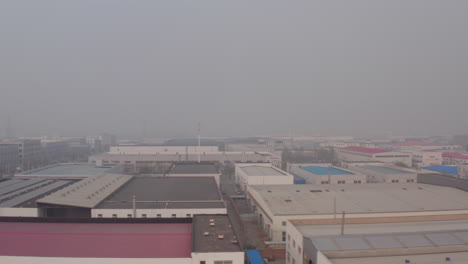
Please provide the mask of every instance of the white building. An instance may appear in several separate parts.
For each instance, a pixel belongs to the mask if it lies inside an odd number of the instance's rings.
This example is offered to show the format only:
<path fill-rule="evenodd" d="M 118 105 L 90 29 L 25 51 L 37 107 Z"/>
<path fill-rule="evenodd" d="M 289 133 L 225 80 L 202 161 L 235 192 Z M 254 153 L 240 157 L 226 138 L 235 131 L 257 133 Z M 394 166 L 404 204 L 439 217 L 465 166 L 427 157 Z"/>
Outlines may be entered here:
<path fill-rule="evenodd" d="M 286 172 L 275 167 L 269 163 L 239 163 L 235 165 L 235 177 L 236 183 L 240 185 L 241 189 L 245 191 L 247 188 L 247 186 L 256 185 L 267 185 L 290 184 L 294 184 L 294 176 Z"/>
<path fill-rule="evenodd" d="M 412 165 L 412 155 L 409 153 L 400 152 L 381 149 L 377 149 L 361 147 L 347 147 L 343 148 L 337 148 L 337 154 L 339 159 L 345 168 L 348 164 L 359 163 L 364 163 L 381 162 L 385 163 L 390 164 L 402 163 L 409 167 L 413 166 Z"/>
<path fill-rule="evenodd" d="M 313 219 L 322 220 L 340 218 L 342 211 L 346 212 L 347 218 L 403 217 L 410 216 L 432 216 L 452 214 L 468 214 L 468 208 L 468 193 L 457 189 L 423 184 L 364 184 L 342 185 L 265 185 L 249 186 L 248 193 L 248 201 L 255 212 L 259 223 L 269 236 L 273 243 L 286 243 L 286 224 L 288 220 Z"/>
<path fill-rule="evenodd" d="M 367 176 L 367 182 L 370 183 L 413 183 L 417 182 L 417 172 L 408 169 L 406 170 L 396 167 L 367 165 L 359 166 L 355 166 L 349 166 L 348 169 L 354 172 L 362 174 Z"/>
<path fill-rule="evenodd" d="M 465 263 L 468 259 L 468 215 L 453 215 L 414 217 L 360 218 L 345 219 L 345 225 L 341 226 L 341 219 L 332 219 L 325 221 L 311 220 L 292 220 L 287 222 L 286 264 L 307 264 L 311 263 L 322 264 L 354 264 L 389 263 Z"/>
<path fill-rule="evenodd" d="M 349 170 L 333 166 L 330 164 L 288 164 L 289 172 L 306 180 L 307 183 L 314 184 L 361 184 L 367 182 L 367 176 L 362 174 L 356 173 Z"/>
<path fill-rule="evenodd" d="M 147 154 L 151 155 L 164 154 L 195 154 L 202 153 L 200 154 L 207 153 L 218 153 L 219 151 L 218 146 L 157 146 L 130 146 L 122 145 L 124 146 L 118 145 L 120 146 L 111 146 L 110 149 L 109 154 L 130 155 L 143 155 Z"/>

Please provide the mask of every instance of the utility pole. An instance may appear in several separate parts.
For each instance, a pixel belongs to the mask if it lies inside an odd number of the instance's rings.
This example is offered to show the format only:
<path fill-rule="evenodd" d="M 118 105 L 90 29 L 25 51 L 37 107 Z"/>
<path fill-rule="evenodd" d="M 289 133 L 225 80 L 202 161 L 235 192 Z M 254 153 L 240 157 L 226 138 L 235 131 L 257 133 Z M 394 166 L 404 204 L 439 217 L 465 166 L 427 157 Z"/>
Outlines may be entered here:
<path fill-rule="evenodd" d="M 198 150 L 197 148 L 198 156 L 198 163 L 200 163 L 200 156 L 201 142 L 200 127 L 200 122 L 198 122 Z"/>
<path fill-rule="evenodd" d="M 132 196 L 133 200 L 133 218 L 134 218 L 138 217 L 136 215 L 136 196 L 134 195 Z"/>
<path fill-rule="evenodd" d="M 344 231 L 345 219 L 345 211 L 343 211 L 342 214 L 341 229 L 341 235 L 344 235 Z"/>

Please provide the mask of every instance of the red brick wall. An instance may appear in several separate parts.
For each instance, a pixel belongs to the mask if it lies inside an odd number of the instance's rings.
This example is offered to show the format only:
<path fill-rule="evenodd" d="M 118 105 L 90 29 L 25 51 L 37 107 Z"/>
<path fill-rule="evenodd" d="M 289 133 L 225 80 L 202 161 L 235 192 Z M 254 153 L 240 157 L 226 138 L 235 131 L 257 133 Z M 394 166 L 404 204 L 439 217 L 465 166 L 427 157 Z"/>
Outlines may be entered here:
<path fill-rule="evenodd" d="M 263 258 L 272 259 L 285 259 L 285 249 L 265 249 L 263 250 L 259 250 L 260 253 Z"/>

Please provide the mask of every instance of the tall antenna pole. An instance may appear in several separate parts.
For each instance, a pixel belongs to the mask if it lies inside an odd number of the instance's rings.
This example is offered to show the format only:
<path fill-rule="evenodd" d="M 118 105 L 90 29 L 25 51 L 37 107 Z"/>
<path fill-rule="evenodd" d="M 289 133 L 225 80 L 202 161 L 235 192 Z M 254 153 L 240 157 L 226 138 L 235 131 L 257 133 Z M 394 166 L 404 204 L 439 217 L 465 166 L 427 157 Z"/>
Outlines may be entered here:
<path fill-rule="evenodd" d="M 200 127 L 200 122 L 198 122 L 198 151 L 197 149 L 198 155 L 198 163 L 200 163 L 200 154 L 201 142 Z"/>

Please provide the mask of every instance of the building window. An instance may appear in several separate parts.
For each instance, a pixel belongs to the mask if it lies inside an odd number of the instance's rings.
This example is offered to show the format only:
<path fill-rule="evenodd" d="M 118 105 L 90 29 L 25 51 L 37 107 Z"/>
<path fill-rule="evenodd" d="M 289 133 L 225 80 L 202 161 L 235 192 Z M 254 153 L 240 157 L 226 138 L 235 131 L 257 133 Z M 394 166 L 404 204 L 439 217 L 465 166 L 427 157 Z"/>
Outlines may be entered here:
<path fill-rule="evenodd" d="M 172 214 L 172 217 L 175 218 L 176 218 L 176 214 Z"/>
<path fill-rule="evenodd" d="M 329 182 L 327 181 L 321 181 L 321 184 L 329 184 Z"/>
<path fill-rule="evenodd" d="M 292 264 L 295 264 L 295 260 L 296 259 L 292 258 Z"/>
<path fill-rule="evenodd" d="M 398 180 L 392 180 L 392 183 L 398 183 L 400 181 Z"/>
<path fill-rule="evenodd" d="M 343 184 L 347 183 L 343 180 L 344 181 L 338 181 L 338 184 Z"/>
<path fill-rule="evenodd" d="M 413 183 L 414 181 L 414 179 L 407 179 L 407 183 Z"/>
<path fill-rule="evenodd" d="M 290 240 L 290 235 L 288 233 L 287 238 L 289 242 Z"/>
<path fill-rule="evenodd" d="M 291 253 L 287 252 L 287 261 L 289 264 L 290 260 L 290 254 Z"/>
<path fill-rule="evenodd" d="M 102 218 L 104 216 L 102 214 L 98 214 L 98 218 Z"/>
<path fill-rule="evenodd" d="M 282 232 L 282 241 L 286 241 L 286 232 Z"/>
<path fill-rule="evenodd" d="M 296 245 L 295 240 L 292 240 L 292 246 L 294 249 Z"/>
<path fill-rule="evenodd" d="M 147 215 L 146 214 L 142 214 L 142 218 L 147 218 Z"/>
<path fill-rule="evenodd" d="M 186 217 L 190 218 L 191 216 L 191 214 L 186 214 Z"/>
<path fill-rule="evenodd" d="M 206 261 L 200 261 L 200 264 L 206 264 Z"/>
<path fill-rule="evenodd" d="M 127 214 L 128 219 L 129 218 L 132 218 L 132 214 Z"/>
<path fill-rule="evenodd" d="M 224 260 L 220 261 L 214 261 L 214 264 L 232 264 L 232 261 L 230 260 Z"/>
<path fill-rule="evenodd" d="M 157 214 L 157 218 L 161 218 L 162 217 L 161 214 Z"/>
<path fill-rule="evenodd" d="M 282 226 L 286 226 L 286 221 L 283 221 L 282 224 Z"/>
<path fill-rule="evenodd" d="M 357 184 L 361 184 L 361 181 L 359 180 L 355 180 L 354 183 Z"/>
<path fill-rule="evenodd" d="M 302 250 L 300 246 L 298 246 L 298 253 L 301 254 L 302 254 Z"/>
<path fill-rule="evenodd" d="M 112 214 L 113 219 L 114 218 L 117 218 L 117 214 Z"/>

